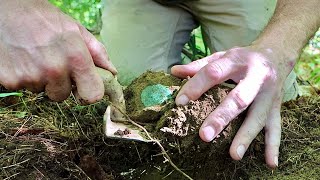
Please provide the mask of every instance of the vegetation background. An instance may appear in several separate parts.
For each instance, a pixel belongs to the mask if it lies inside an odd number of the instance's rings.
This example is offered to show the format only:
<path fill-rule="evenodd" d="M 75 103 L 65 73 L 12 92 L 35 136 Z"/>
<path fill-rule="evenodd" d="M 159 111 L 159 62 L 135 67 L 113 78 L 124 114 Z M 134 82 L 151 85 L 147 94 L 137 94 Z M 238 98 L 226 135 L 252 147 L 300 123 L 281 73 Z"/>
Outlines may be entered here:
<path fill-rule="evenodd" d="M 97 36 L 100 32 L 102 23 L 101 20 L 101 8 L 103 8 L 102 0 L 48 0 L 52 3 L 58 7 L 64 12 L 80 22 L 82 24 L 90 31 Z M 320 29 L 314 37 L 305 48 L 298 62 L 295 67 L 295 70 L 300 80 L 305 84 L 311 85 L 313 87 L 318 90 L 320 89 Z M 183 59 L 188 61 L 189 59 L 194 60 L 201 58 L 207 55 L 208 51 L 203 42 L 201 33 L 199 29 L 197 29 L 192 33 L 191 40 L 186 45 L 183 51 Z"/>

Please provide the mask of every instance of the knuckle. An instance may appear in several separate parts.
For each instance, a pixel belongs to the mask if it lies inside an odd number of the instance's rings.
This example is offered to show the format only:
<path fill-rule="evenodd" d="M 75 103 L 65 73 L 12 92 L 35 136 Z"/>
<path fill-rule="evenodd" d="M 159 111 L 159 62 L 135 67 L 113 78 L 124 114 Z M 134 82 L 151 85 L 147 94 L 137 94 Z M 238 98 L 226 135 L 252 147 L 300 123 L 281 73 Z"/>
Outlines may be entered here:
<path fill-rule="evenodd" d="M 98 52 L 106 51 L 105 50 L 105 48 L 103 44 L 95 39 L 90 40 L 92 41 L 92 46 L 93 50 L 97 51 Z"/>
<path fill-rule="evenodd" d="M 10 79 L 6 80 L 4 83 L 3 81 L 3 85 L 6 89 L 11 90 L 17 90 L 22 88 L 20 81 L 16 79 Z"/>
<path fill-rule="evenodd" d="M 263 76 L 264 76 L 266 80 L 273 79 L 276 77 L 276 72 L 274 68 L 271 64 L 271 63 L 265 60 L 259 63 L 259 65 L 255 66 L 256 70 Z"/>
<path fill-rule="evenodd" d="M 271 66 L 267 64 L 263 63 L 261 69 L 260 69 L 262 74 L 266 76 L 267 77 L 273 76 L 272 75 L 272 71 L 273 71 Z"/>
<path fill-rule="evenodd" d="M 231 120 L 231 116 L 228 113 L 224 112 L 221 112 L 217 113 L 214 119 L 214 120 L 216 124 L 221 130 L 226 126 L 228 125 Z"/>
<path fill-rule="evenodd" d="M 227 54 L 229 58 L 236 62 L 242 62 L 242 59 L 244 58 L 240 58 L 244 55 L 242 54 L 248 54 L 249 52 L 240 47 L 235 47 L 227 51 Z"/>
<path fill-rule="evenodd" d="M 80 34 L 80 31 L 78 23 L 75 23 L 73 19 L 69 19 L 69 17 L 66 17 L 70 20 L 64 22 L 66 23 L 64 24 L 66 29 L 67 30 L 62 33 L 70 35 L 72 34 L 74 36 L 76 34 Z"/>
<path fill-rule="evenodd" d="M 203 92 L 202 88 L 194 88 L 197 86 L 193 84 L 185 84 L 188 86 L 186 86 L 182 89 L 181 94 L 185 94 L 190 100 L 195 100 L 199 98 L 203 93 Z"/>
<path fill-rule="evenodd" d="M 203 64 L 202 62 L 197 60 L 198 61 L 195 61 L 191 62 L 192 65 L 198 67 L 203 67 L 204 66 L 204 62 Z"/>
<path fill-rule="evenodd" d="M 243 138 L 242 139 L 244 144 L 248 145 L 248 147 L 251 142 L 256 136 L 255 132 L 252 130 L 247 130 L 247 132 L 246 130 L 244 134 L 243 132 Z"/>
<path fill-rule="evenodd" d="M 80 52 L 82 51 L 72 51 L 74 52 L 70 52 L 66 55 L 68 60 L 71 64 L 72 65 L 82 65 L 85 61 L 85 60 L 82 53 Z"/>
<path fill-rule="evenodd" d="M 74 33 L 74 32 L 78 34 L 80 33 L 80 31 L 79 24 L 74 22 L 75 21 L 70 21 L 68 27 L 68 31 Z"/>
<path fill-rule="evenodd" d="M 67 55 L 68 63 L 72 70 L 75 71 L 80 72 L 78 73 L 83 73 L 87 72 L 90 67 L 89 63 L 90 63 L 84 56 L 84 54 L 80 51 L 77 51 L 70 53 Z"/>
<path fill-rule="evenodd" d="M 235 45 L 232 49 L 228 50 L 228 53 L 231 54 L 235 54 L 240 53 L 238 52 L 242 49 L 240 47 L 236 46 Z"/>
<path fill-rule="evenodd" d="M 52 78 L 57 78 L 61 77 L 64 72 L 64 67 L 62 66 L 50 66 L 45 68 L 44 67 L 47 77 L 47 78 L 51 79 Z"/>
<path fill-rule="evenodd" d="M 21 82 L 21 83 L 27 85 L 32 84 L 36 84 L 41 81 L 40 80 L 41 75 L 37 74 L 39 73 L 33 72 L 27 71 L 29 72 L 22 73 L 18 75 Z"/>
<path fill-rule="evenodd" d="M 270 134 L 272 133 L 273 135 L 277 135 L 281 136 L 281 132 L 282 128 L 281 129 L 281 124 L 277 125 L 279 124 L 275 124 L 271 126 L 270 125 L 268 126 L 269 125 L 264 126 L 264 130 L 266 134 Z"/>
<path fill-rule="evenodd" d="M 236 93 L 235 91 L 233 95 L 232 93 L 233 101 L 235 105 L 238 110 L 243 110 L 247 108 L 250 104 L 250 102 L 249 102 L 244 98 L 242 97 L 240 92 L 238 91 L 236 91 Z"/>
<path fill-rule="evenodd" d="M 106 57 L 107 57 L 107 53 L 105 48 L 102 43 L 98 42 L 97 43 L 96 39 L 94 43 L 91 44 L 93 44 L 90 48 L 90 52 L 92 57 L 95 58 L 100 56 L 103 55 Z"/>
<path fill-rule="evenodd" d="M 222 78 L 223 72 L 223 68 L 218 64 L 214 62 L 209 63 L 206 67 L 205 65 L 204 71 L 205 69 L 205 73 L 209 79 L 214 80 L 220 80 Z"/>
<path fill-rule="evenodd" d="M 256 121 L 258 128 L 263 129 L 261 128 L 265 127 L 267 117 L 267 113 L 265 112 L 261 112 L 263 113 L 259 113 L 256 118 Z"/>
<path fill-rule="evenodd" d="M 272 69 L 268 69 L 270 70 L 266 71 L 265 76 L 265 80 L 275 82 L 278 77 L 276 72 Z"/>

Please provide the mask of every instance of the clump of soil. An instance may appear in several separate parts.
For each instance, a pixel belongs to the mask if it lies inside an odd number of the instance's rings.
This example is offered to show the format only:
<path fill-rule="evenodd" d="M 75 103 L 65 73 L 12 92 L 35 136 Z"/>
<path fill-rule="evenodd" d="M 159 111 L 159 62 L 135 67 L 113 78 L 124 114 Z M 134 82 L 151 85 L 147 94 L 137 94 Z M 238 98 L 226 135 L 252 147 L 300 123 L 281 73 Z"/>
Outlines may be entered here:
<path fill-rule="evenodd" d="M 208 115 L 218 106 L 231 90 L 230 87 L 220 85 L 211 89 L 204 94 L 197 100 L 191 101 L 186 105 L 177 107 L 174 102 L 174 97 L 170 101 L 165 103 L 171 108 L 164 108 L 163 113 L 158 114 L 162 116 L 158 120 L 157 125 L 153 132 L 149 132 L 154 136 L 157 136 L 162 142 L 166 149 L 168 149 L 179 157 L 179 165 L 188 164 L 191 169 L 207 165 L 218 166 L 206 173 L 213 177 L 221 171 L 233 171 L 233 166 L 230 170 L 230 163 L 225 163 L 225 159 L 230 159 L 228 153 L 228 149 L 234 136 L 241 124 L 244 118 L 242 114 L 231 123 L 229 125 L 212 143 L 206 143 L 201 140 L 198 135 L 198 131 L 201 125 Z M 167 83 L 171 78 L 173 82 L 176 82 L 176 78 L 166 74 L 157 74 L 158 80 L 148 77 L 155 75 L 151 72 L 146 72 L 128 87 L 131 89 L 139 89 L 141 81 L 146 78 L 148 80 L 146 85 L 163 83 L 159 79 L 167 78 Z M 149 112 L 145 113 L 141 112 L 139 117 L 149 117 Z M 131 104 L 127 104 L 127 109 L 132 109 L 134 113 L 136 106 L 131 107 Z M 137 97 L 130 97 L 140 102 L 140 94 L 136 93 Z M 201 159 L 199 162 L 194 159 Z M 132 116 L 129 112 L 129 116 L 132 117 Z"/>
<path fill-rule="evenodd" d="M 154 72 L 148 71 L 140 76 L 136 79 L 126 88 L 124 93 L 125 95 L 127 110 L 127 112 L 132 120 L 143 122 L 154 122 L 158 120 L 167 108 L 168 102 L 161 105 L 150 107 L 145 107 L 141 99 L 141 94 L 144 89 L 148 86 L 160 84 L 164 86 L 170 87 L 181 86 L 182 80 L 164 73 L 162 72 Z"/>
<path fill-rule="evenodd" d="M 107 99 L 93 105 L 81 106 L 72 97 L 61 103 L 52 102 L 43 94 L 32 94 L 28 92 L 23 92 L 24 96 L 9 102 L 0 98 L 0 179 L 118 179 L 186 179 L 175 170 L 162 155 L 158 146 L 151 143 L 132 142 L 106 138 L 103 134 L 103 128 L 102 117 L 108 103 Z M 236 120 L 212 143 L 202 142 L 198 136 L 199 125 L 211 110 L 216 107 L 231 89 L 223 86 L 217 86 L 211 90 L 198 101 L 191 102 L 185 107 L 175 107 L 173 103 L 169 101 L 170 107 L 151 123 L 143 124 L 147 126 L 151 124 L 154 128 L 148 128 L 153 135 L 158 138 L 173 161 L 178 167 L 194 179 L 318 179 L 320 170 L 320 142 L 320 96 L 308 98 L 302 97 L 294 101 L 283 104 L 282 111 L 283 128 L 278 168 L 272 171 L 265 166 L 264 157 L 264 139 L 263 132 L 254 140 L 244 157 L 240 162 L 233 161 L 228 154 L 230 144 L 236 130 L 241 123 L 242 117 Z M 142 111 L 143 107 L 136 99 L 128 102 L 130 112 L 134 112 L 134 106 Z M 126 97 L 133 97 L 133 90 L 127 89 Z M 151 79 L 144 81 L 142 77 L 139 83 L 149 84 Z M 177 78 L 177 84 L 165 84 L 169 86 L 173 86 L 183 82 Z M 161 76 L 157 74 L 152 79 Z M 165 128 L 165 133 L 159 129 Z M 209 105 L 201 109 L 202 105 Z"/>
<path fill-rule="evenodd" d="M 185 106 L 174 107 L 166 112 L 165 116 L 162 117 L 158 123 L 158 128 L 161 128 L 161 131 L 173 134 L 173 135 L 183 137 L 191 134 L 195 134 L 200 127 L 203 122 L 207 117 L 222 101 L 227 95 L 230 90 L 230 88 L 222 86 L 218 86 L 211 89 L 203 95 L 197 100 L 194 101 L 192 100 Z"/>

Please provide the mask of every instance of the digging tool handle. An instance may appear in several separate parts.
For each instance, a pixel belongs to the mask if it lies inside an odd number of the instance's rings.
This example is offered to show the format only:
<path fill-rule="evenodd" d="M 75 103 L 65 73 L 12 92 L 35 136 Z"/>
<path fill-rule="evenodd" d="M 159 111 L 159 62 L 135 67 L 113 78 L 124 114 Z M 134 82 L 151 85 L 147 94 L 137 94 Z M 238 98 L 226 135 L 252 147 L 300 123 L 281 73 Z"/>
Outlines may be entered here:
<path fill-rule="evenodd" d="M 110 72 L 104 69 L 97 67 L 95 68 L 103 80 L 104 85 L 105 89 L 105 94 L 109 96 L 109 99 L 112 104 L 112 106 L 117 106 L 111 108 L 112 113 L 111 114 L 111 119 L 114 121 L 124 121 L 125 119 L 124 115 L 121 113 L 126 111 L 125 101 L 123 91 L 123 89 L 119 82 L 117 80 L 115 76 Z M 117 109 L 121 109 L 122 112 L 121 112 Z"/>

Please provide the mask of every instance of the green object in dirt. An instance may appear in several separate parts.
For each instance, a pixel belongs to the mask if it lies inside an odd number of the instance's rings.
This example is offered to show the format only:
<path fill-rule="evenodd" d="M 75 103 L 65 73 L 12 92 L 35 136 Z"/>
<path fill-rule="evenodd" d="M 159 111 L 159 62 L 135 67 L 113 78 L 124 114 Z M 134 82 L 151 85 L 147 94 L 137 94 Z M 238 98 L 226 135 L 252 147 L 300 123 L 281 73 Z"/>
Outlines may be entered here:
<path fill-rule="evenodd" d="M 144 88 L 141 94 L 141 100 L 145 107 L 148 107 L 161 104 L 172 97 L 172 92 L 169 88 L 165 86 L 160 84 L 155 84 L 157 85 L 151 85 Z"/>

